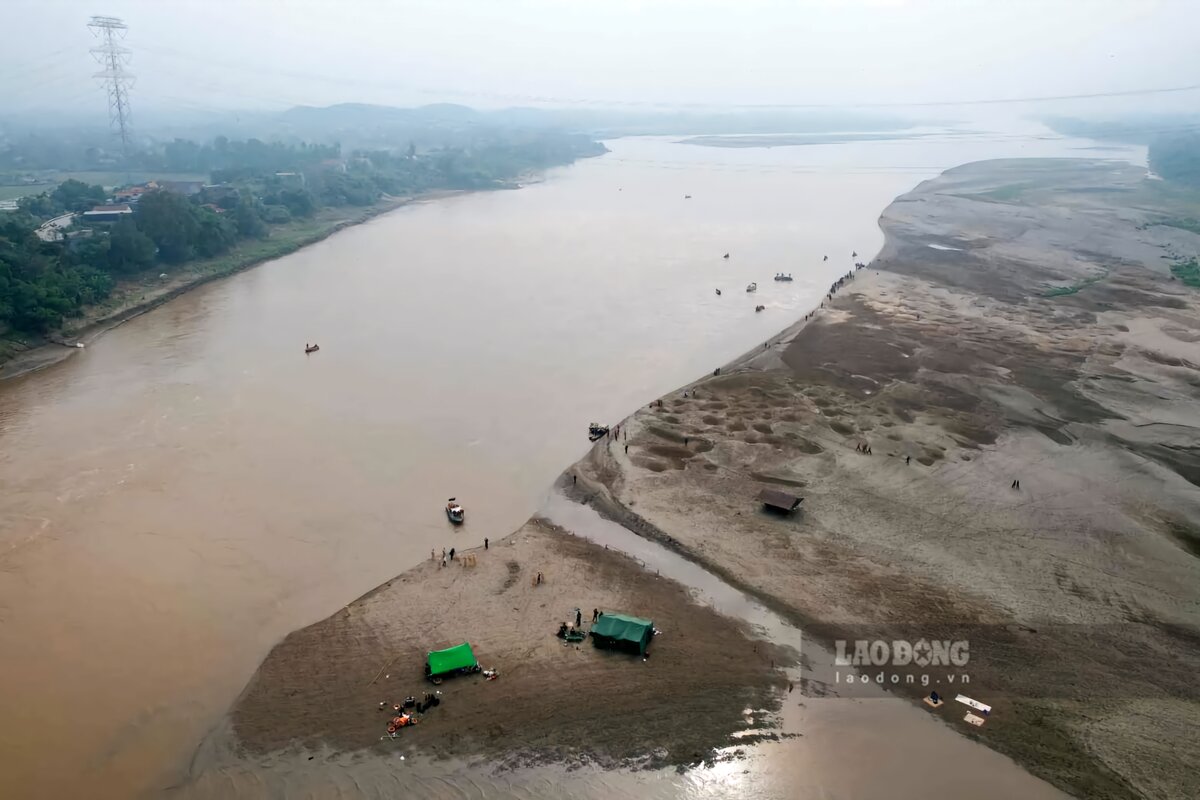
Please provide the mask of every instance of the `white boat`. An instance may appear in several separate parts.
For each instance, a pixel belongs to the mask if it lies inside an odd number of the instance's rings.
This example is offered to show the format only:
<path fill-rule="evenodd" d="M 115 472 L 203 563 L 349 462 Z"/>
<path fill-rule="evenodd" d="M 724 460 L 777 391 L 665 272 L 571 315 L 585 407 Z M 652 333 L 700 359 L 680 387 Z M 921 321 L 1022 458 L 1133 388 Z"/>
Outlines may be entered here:
<path fill-rule="evenodd" d="M 751 293 L 757 291 L 757 286 L 756 282 L 751 282 L 746 288 L 746 292 Z"/>
<path fill-rule="evenodd" d="M 465 517 L 465 511 L 463 507 L 457 503 L 455 498 L 451 497 L 448 501 L 445 510 L 449 521 L 454 524 L 463 524 Z"/>

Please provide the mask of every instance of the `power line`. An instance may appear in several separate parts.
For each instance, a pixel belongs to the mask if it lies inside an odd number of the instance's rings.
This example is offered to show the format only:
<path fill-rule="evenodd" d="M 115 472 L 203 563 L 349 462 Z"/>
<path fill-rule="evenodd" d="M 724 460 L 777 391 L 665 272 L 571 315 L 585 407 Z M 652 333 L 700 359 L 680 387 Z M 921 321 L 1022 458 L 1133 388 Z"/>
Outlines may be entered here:
<path fill-rule="evenodd" d="M 1033 96 L 1009 98 L 963 99 L 956 100 L 876 103 L 811 103 L 733 104 L 672 103 L 656 101 L 610 101 L 587 98 L 551 96 L 423 87 L 402 84 L 392 80 L 343 78 L 322 74 L 243 64 L 189 54 L 178 50 L 145 46 L 146 50 L 165 57 L 220 66 L 239 71 L 264 72 L 290 78 L 353 86 L 373 86 L 395 90 L 405 90 L 427 95 L 478 97 L 516 102 L 531 102 L 570 105 L 708 110 L 810 110 L 919 108 L 998 105 L 1125 97 L 1189 92 L 1200 90 L 1200 83 L 1176 86 L 1071 94 Z"/>
<path fill-rule="evenodd" d="M 49 67 L 60 63 L 60 57 L 72 51 L 75 47 L 66 47 L 47 53 L 18 65 L 19 68 L 4 75 L 7 80 L 15 81 L 35 72 L 41 72 Z"/>
<path fill-rule="evenodd" d="M 101 79 L 108 95 L 110 122 L 116 129 L 121 141 L 123 154 L 128 157 L 131 121 L 130 117 L 129 90 L 134 83 L 135 77 L 123 69 L 129 60 L 130 51 L 118 43 L 127 34 L 127 26 L 119 18 L 103 16 L 93 16 L 87 26 L 95 36 L 100 37 L 102 44 L 89 50 L 104 69 L 93 76 Z"/>

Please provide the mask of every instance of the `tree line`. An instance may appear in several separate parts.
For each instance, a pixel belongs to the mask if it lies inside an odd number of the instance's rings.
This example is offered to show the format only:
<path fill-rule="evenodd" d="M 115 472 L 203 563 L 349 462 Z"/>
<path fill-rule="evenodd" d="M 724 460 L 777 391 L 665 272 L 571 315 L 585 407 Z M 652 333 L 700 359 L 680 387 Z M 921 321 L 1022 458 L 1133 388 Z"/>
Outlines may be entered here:
<path fill-rule="evenodd" d="M 372 205 L 384 195 L 408 195 L 441 188 L 483 189 L 535 170 L 604 152 L 603 146 L 587 138 L 544 131 L 527 137 L 485 139 L 470 147 L 446 148 L 419 154 L 412 145 L 393 150 L 357 151 L 342 159 L 338 145 L 291 145 L 250 140 L 235 142 L 219 137 L 205 146 L 178 139 L 163 149 L 164 166 L 174 172 L 210 168 L 214 183 L 192 197 L 166 189 L 142 193 L 131 214 L 112 224 L 96 227 L 90 236 L 66 236 L 60 241 L 44 241 L 35 234 L 39 224 L 65 213 L 81 213 L 105 201 L 109 193 L 102 187 L 68 179 L 49 192 L 20 198 L 17 213 L 0 214 L 0 329 L 41 335 L 59 328 L 67 318 L 108 297 L 118 281 L 154 270 L 170 269 L 191 260 L 219 256 L 241 240 L 268 237 L 273 226 L 313 216 L 321 207 Z"/>

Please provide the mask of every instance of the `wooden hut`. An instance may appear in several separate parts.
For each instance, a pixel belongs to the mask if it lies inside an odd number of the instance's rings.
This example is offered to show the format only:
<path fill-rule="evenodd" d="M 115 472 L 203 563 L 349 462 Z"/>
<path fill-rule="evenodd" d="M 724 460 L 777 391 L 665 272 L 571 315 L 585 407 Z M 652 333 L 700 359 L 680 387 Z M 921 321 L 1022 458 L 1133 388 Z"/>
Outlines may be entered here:
<path fill-rule="evenodd" d="M 766 511 L 786 515 L 790 514 L 797 510 L 804 499 L 776 489 L 762 489 L 756 498 L 761 501 Z"/>

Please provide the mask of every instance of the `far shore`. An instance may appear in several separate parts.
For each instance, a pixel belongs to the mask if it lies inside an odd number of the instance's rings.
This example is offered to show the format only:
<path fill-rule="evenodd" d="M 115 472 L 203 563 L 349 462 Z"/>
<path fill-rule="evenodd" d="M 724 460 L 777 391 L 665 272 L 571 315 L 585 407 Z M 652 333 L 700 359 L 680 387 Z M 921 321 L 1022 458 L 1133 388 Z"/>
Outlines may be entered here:
<path fill-rule="evenodd" d="M 200 286 L 276 260 L 319 242 L 338 232 L 406 206 L 484 190 L 436 190 L 409 197 L 387 197 L 368 207 L 320 209 L 312 218 L 273 227 L 269 239 L 243 241 L 228 252 L 215 258 L 188 262 L 159 279 L 160 269 L 156 268 L 139 277 L 119 285 L 105 302 L 86 309 L 82 316 L 68 321 L 61 330 L 43 337 L 34 336 L 0 339 L 0 383 L 58 364 L 79 351 L 78 345 L 89 346 L 109 331 Z"/>

